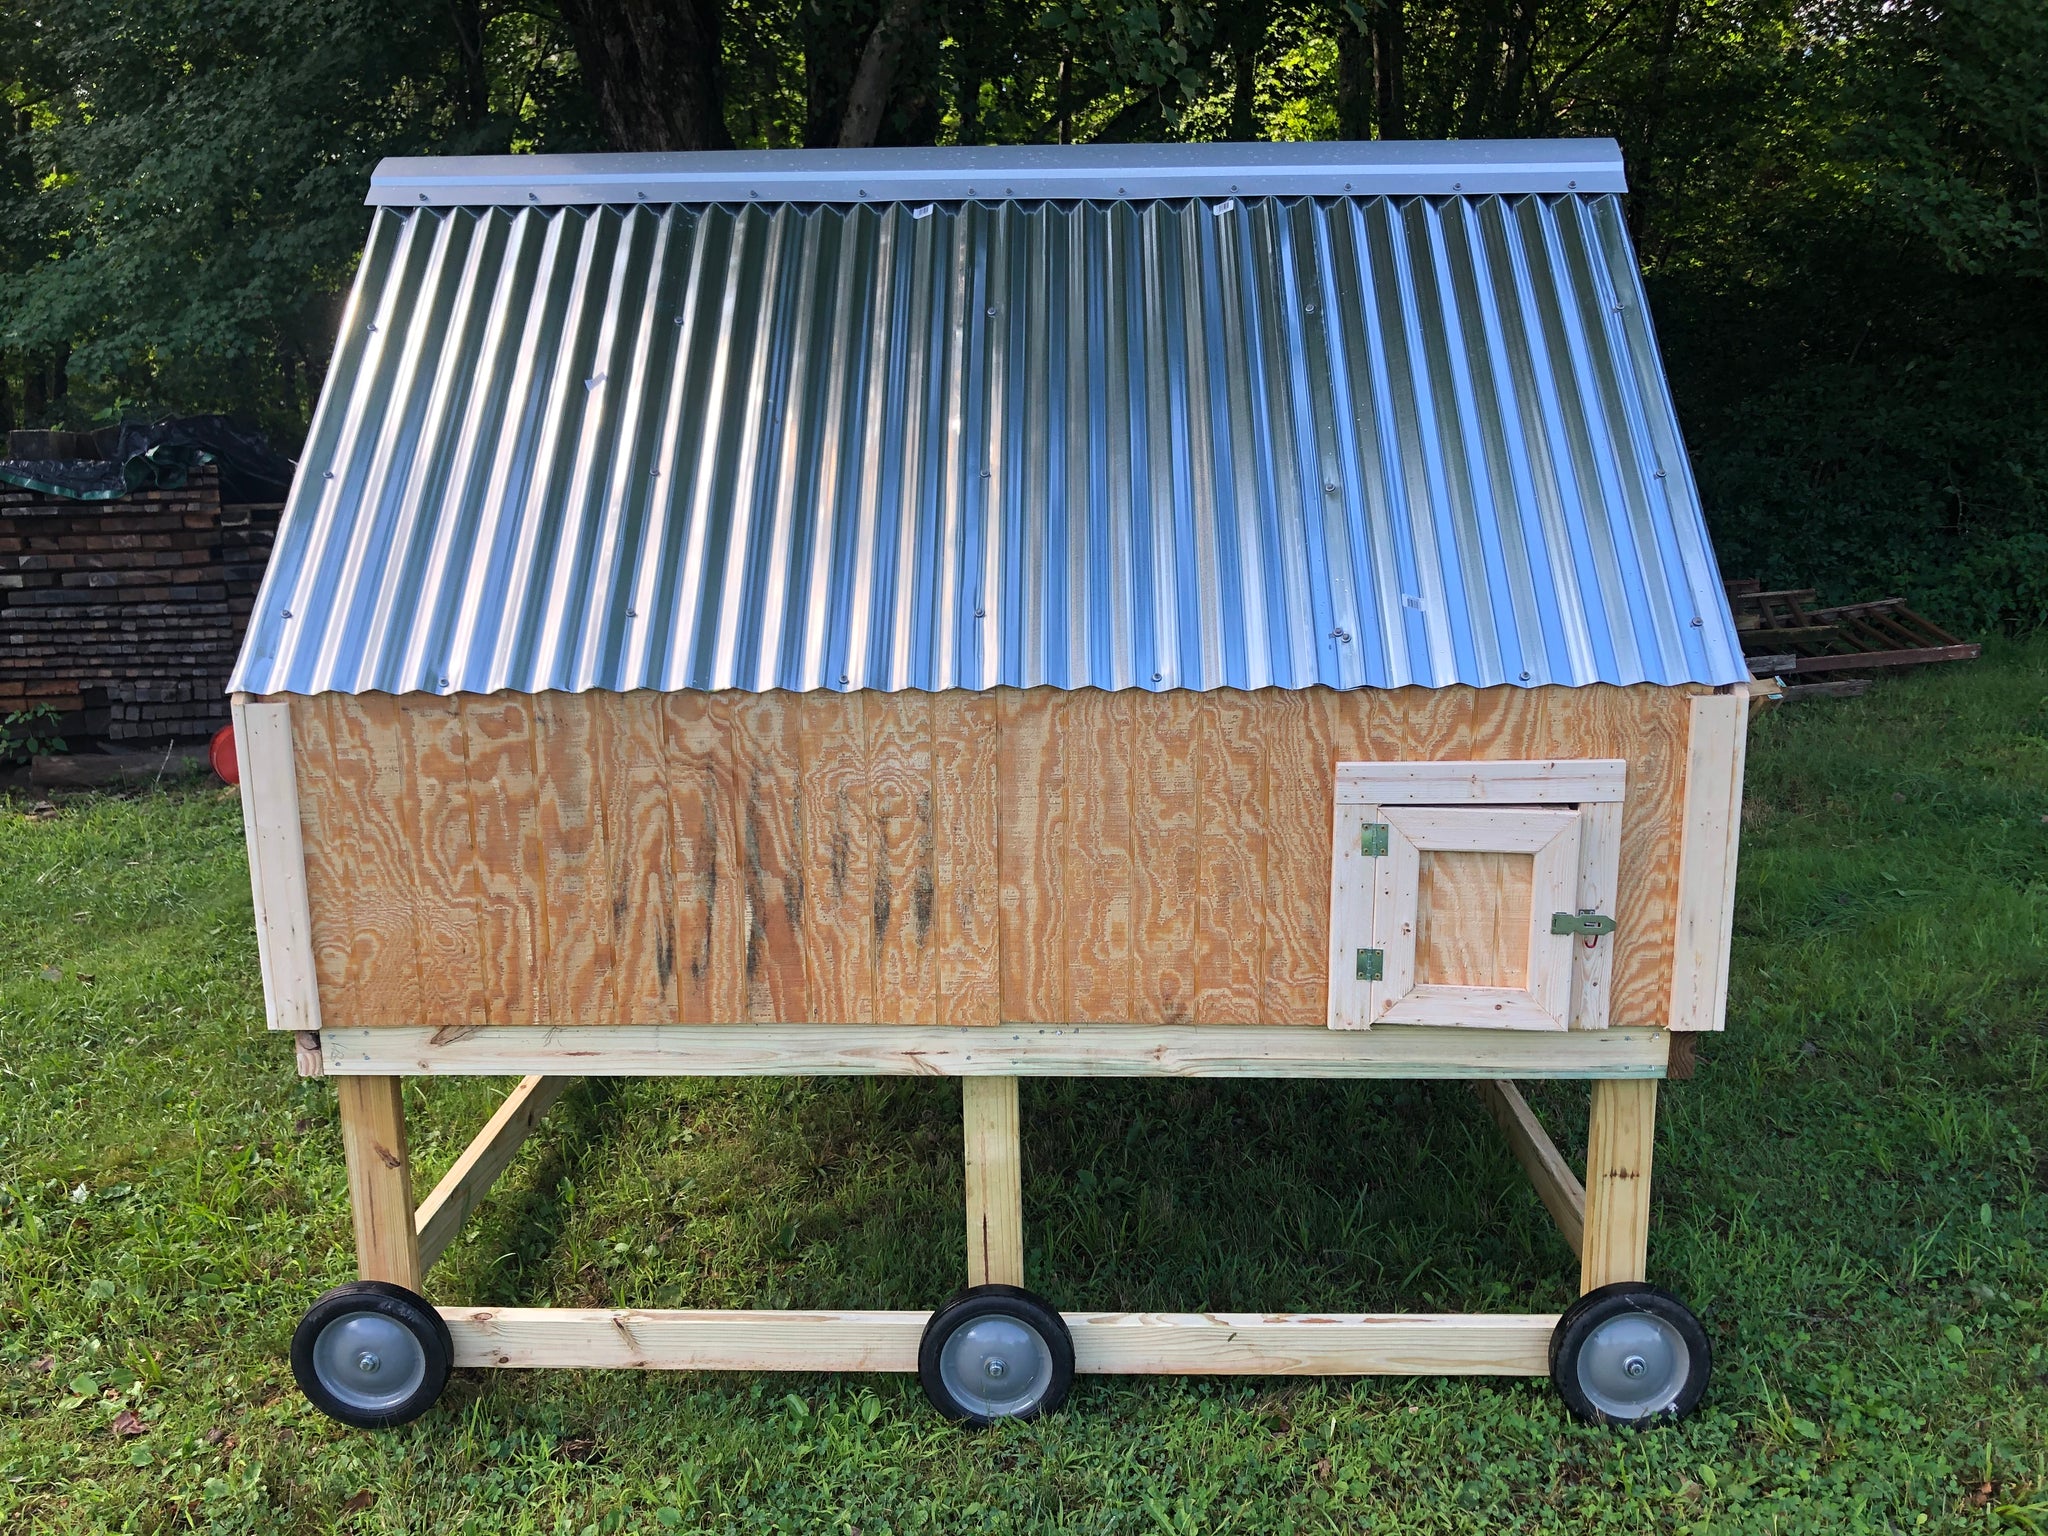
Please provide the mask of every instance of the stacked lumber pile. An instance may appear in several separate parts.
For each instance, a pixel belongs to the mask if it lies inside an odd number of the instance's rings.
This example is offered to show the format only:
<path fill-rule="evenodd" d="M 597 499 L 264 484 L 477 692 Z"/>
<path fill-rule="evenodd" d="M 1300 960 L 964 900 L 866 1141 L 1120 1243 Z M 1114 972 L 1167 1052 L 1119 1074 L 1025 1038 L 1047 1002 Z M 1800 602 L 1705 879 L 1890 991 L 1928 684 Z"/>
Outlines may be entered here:
<path fill-rule="evenodd" d="M 66 735 L 135 742 L 197 739 L 227 719 L 225 689 L 271 549 L 279 506 L 221 506 L 215 467 L 203 466 L 179 490 L 145 489 L 112 502 L 80 502 L 0 484 L 0 715 L 45 703 L 63 714 Z"/>
<path fill-rule="evenodd" d="M 1962 641 L 1909 608 L 1901 597 L 1829 607 L 1810 607 L 1817 595 L 1812 589 L 1764 591 L 1755 579 L 1725 582 L 1739 635 L 1752 675 L 1796 679 L 1831 677 L 1826 680 L 1791 682 L 1784 692 L 1787 699 L 1805 696 L 1852 696 L 1868 690 L 1871 678 L 1840 676 L 1878 669 L 1975 659 L 1982 646 Z"/>

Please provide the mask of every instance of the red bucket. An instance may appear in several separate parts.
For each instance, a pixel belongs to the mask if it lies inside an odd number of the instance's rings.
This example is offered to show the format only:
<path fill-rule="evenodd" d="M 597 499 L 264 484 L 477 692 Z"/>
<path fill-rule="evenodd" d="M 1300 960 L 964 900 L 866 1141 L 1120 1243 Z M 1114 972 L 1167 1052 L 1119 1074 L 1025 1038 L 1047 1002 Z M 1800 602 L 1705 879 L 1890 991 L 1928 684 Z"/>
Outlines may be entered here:
<path fill-rule="evenodd" d="M 226 784 L 238 786 L 241 781 L 233 726 L 231 722 L 219 729 L 211 739 L 209 750 L 209 761 L 213 771 Z"/>

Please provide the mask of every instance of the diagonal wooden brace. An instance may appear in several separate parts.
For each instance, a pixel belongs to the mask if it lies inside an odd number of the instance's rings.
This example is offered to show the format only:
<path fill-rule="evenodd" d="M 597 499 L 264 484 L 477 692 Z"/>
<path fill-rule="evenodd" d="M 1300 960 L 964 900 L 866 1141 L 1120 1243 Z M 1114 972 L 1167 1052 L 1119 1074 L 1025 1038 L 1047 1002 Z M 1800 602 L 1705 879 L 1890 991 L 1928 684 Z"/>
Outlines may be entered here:
<path fill-rule="evenodd" d="M 552 1105 L 578 1080 L 573 1076 L 529 1075 L 508 1097 L 415 1213 L 419 1271 L 423 1274 L 438 1259 Z"/>
<path fill-rule="evenodd" d="M 1546 1208 L 1576 1257 L 1583 1255 L 1586 1191 L 1512 1082 L 1489 1080 L 1474 1083 L 1474 1088 L 1489 1109 Z"/>

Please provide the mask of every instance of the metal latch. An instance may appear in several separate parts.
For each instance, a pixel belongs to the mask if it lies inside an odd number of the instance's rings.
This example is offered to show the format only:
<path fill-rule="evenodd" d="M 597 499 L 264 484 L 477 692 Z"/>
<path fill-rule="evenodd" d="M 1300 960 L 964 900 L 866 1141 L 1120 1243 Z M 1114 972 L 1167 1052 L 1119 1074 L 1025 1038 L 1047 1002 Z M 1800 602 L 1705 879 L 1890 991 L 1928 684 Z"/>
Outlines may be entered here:
<path fill-rule="evenodd" d="M 1577 912 L 1555 912 L 1551 921 L 1551 934 L 1561 936 L 1584 937 L 1593 940 L 1616 931 L 1617 924 L 1613 918 L 1588 909 Z"/>
<path fill-rule="evenodd" d="M 1356 979 L 1363 981 L 1379 981 L 1383 979 L 1383 966 L 1384 956 L 1382 950 L 1362 948 L 1357 950 Z"/>
<path fill-rule="evenodd" d="M 1361 849 L 1363 857 L 1374 858 L 1387 856 L 1389 851 L 1389 827 L 1383 823 L 1367 823 L 1362 826 Z"/>

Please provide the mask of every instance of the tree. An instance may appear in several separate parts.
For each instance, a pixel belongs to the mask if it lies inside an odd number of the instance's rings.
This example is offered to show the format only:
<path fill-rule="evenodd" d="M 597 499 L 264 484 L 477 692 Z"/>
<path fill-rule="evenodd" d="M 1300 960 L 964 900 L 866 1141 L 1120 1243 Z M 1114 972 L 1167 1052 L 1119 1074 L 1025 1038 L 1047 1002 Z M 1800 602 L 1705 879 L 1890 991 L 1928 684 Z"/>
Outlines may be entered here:
<path fill-rule="evenodd" d="M 561 9 L 611 147 L 624 151 L 714 150 L 733 147 L 725 116 L 721 41 L 724 7 L 720 0 L 561 0 Z"/>

